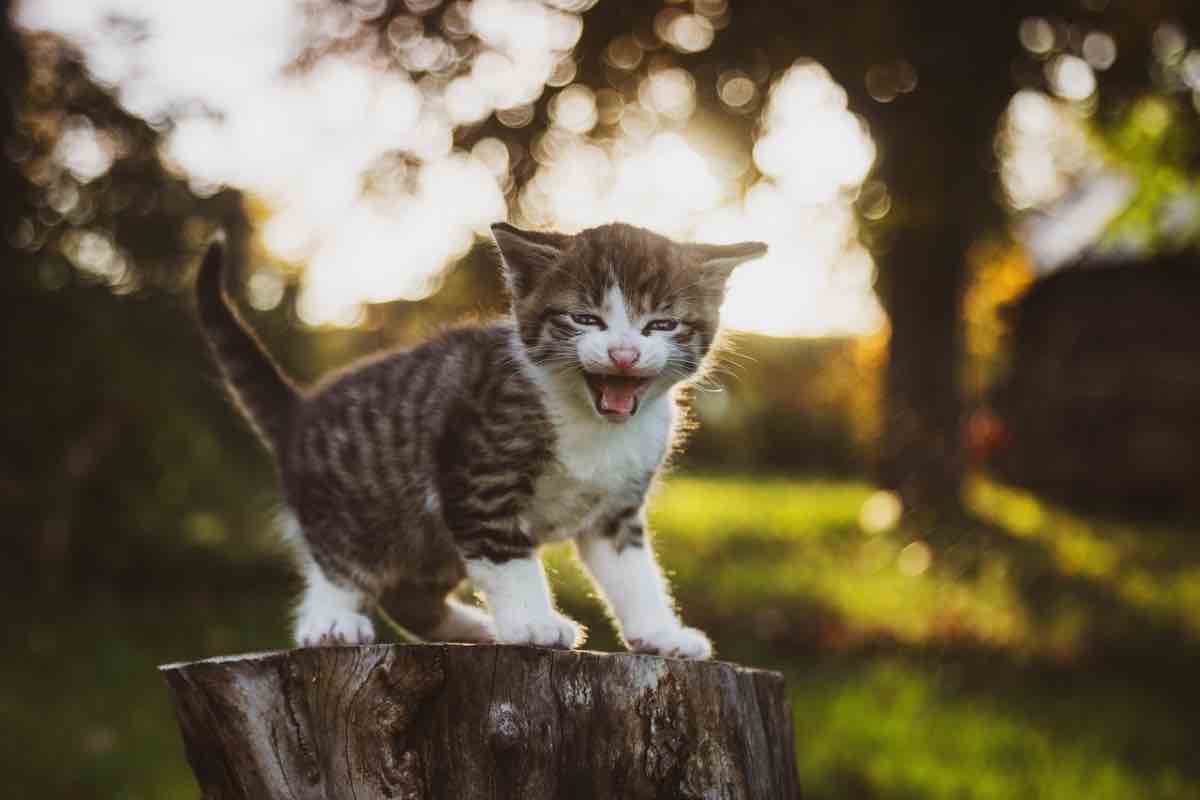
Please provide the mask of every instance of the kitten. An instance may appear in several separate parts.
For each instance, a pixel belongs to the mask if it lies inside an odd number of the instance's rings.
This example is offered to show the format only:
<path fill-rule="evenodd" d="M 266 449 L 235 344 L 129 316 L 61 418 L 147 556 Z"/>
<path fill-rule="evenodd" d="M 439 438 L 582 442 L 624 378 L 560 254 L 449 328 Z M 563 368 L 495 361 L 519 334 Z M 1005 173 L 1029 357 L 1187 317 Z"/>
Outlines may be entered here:
<path fill-rule="evenodd" d="M 368 612 L 376 604 L 403 626 L 429 640 L 515 643 L 568 649 L 582 644 L 585 630 L 556 610 L 538 554 L 539 545 L 571 537 L 631 651 L 707 659 L 712 648 L 705 634 L 681 624 L 648 541 L 644 510 L 646 494 L 671 444 L 677 411 L 673 388 L 700 374 L 714 344 L 726 278 L 736 265 L 765 253 L 765 245 L 753 242 L 723 246 L 680 244 L 630 225 L 605 225 L 573 235 L 525 231 L 500 223 L 492 228 L 511 296 L 512 316 L 494 323 L 457 327 L 411 349 L 383 354 L 304 391 L 287 378 L 234 310 L 222 287 L 222 247 L 214 243 L 203 261 L 196 289 L 201 325 L 236 402 L 276 458 L 306 583 L 293 630 L 299 645 L 372 642 L 375 636 Z M 483 596 L 489 611 L 458 602 L 448 595 L 467 577 Z"/>

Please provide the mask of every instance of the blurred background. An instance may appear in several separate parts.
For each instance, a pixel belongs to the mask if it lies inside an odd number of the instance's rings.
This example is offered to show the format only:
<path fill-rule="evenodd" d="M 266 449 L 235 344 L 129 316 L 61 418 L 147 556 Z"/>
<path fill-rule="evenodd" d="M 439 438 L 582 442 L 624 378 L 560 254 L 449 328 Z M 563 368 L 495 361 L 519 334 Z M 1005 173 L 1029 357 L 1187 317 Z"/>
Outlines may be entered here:
<path fill-rule="evenodd" d="M 1200 5 L 1192 0 L 1009 0 L 1005 2 L 492 0 L 0 0 L 1 280 L 0 567 L 9 598 L 0 668 L 1 762 L 11 797 L 177 798 L 197 797 L 157 663 L 289 646 L 286 617 L 296 585 L 275 534 L 277 496 L 270 462 L 224 398 L 191 319 L 190 279 L 202 245 L 218 225 L 230 232 L 239 302 L 291 373 L 308 380 L 361 354 L 418 340 L 450 321 L 502 311 L 501 287 L 483 237 L 493 220 L 568 230 L 621 219 L 690 241 L 766 240 L 771 254 L 735 273 L 723 315 L 733 341 L 715 378 L 692 393 L 700 427 L 655 502 L 653 520 L 687 620 L 711 632 L 723 658 L 785 671 L 795 713 L 801 781 L 809 798 L 1200 798 L 1200 260 Z M 591 647 L 617 644 L 567 551 L 551 551 L 563 607 L 592 627 Z"/>

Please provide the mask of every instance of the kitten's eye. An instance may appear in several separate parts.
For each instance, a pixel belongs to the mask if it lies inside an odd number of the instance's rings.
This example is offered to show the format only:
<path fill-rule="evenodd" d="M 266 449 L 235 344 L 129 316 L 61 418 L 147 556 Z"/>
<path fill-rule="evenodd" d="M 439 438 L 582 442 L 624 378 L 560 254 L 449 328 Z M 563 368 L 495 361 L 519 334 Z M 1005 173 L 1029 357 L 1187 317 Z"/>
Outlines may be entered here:
<path fill-rule="evenodd" d="M 679 324 L 678 320 L 668 319 L 660 319 L 652 321 L 645 326 L 643 333 L 646 335 L 653 331 L 660 331 L 669 332 L 675 330 Z"/>
<path fill-rule="evenodd" d="M 596 315 L 581 313 L 573 313 L 568 316 L 578 325 L 586 326 L 603 327 L 603 322 Z"/>

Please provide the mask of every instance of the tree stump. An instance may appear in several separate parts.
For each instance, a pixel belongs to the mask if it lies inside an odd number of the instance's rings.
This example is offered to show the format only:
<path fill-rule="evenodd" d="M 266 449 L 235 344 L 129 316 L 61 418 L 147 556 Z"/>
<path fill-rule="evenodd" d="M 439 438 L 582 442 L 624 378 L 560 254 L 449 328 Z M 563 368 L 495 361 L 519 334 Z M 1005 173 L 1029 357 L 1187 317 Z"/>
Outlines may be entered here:
<path fill-rule="evenodd" d="M 172 692 L 188 758 L 206 798 L 288 799 L 383 798 L 439 799 L 502 798 L 583 800 L 589 798 L 763 798 L 791 800 L 798 797 L 792 723 L 781 675 L 719 662 L 695 662 L 639 655 L 547 650 L 529 647 L 449 645 L 375 645 L 309 649 L 212 659 L 161 667 Z"/>

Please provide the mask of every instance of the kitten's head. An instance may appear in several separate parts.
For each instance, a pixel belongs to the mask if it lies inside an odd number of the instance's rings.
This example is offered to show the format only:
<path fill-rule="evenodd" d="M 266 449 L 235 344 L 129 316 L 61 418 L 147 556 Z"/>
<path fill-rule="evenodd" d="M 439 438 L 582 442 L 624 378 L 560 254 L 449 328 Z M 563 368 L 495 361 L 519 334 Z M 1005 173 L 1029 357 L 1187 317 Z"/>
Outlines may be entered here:
<path fill-rule="evenodd" d="M 715 340 L 726 280 L 735 266 L 766 253 L 766 245 L 756 242 L 727 245 L 680 244 L 646 230 L 622 224 L 605 225 L 573 235 L 523 231 L 502 222 L 491 227 L 504 264 L 520 338 L 530 359 L 566 396 L 611 422 L 624 422 L 636 414 L 639 407 L 698 373 Z"/>

